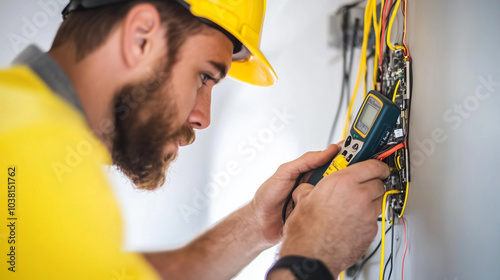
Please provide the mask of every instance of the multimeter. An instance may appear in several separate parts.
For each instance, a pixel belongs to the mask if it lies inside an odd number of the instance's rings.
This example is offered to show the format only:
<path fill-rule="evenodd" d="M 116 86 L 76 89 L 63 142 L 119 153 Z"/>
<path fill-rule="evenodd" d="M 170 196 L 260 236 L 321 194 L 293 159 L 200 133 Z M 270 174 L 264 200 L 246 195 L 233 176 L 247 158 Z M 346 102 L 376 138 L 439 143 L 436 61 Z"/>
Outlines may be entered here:
<path fill-rule="evenodd" d="M 386 145 L 400 115 L 401 111 L 397 105 L 381 94 L 373 90 L 366 96 L 347 137 L 345 140 L 341 150 L 332 161 L 315 170 L 307 182 L 315 186 L 322 178 L 351 164 L 369 159 L 372 156 L 381 148 Z"/>

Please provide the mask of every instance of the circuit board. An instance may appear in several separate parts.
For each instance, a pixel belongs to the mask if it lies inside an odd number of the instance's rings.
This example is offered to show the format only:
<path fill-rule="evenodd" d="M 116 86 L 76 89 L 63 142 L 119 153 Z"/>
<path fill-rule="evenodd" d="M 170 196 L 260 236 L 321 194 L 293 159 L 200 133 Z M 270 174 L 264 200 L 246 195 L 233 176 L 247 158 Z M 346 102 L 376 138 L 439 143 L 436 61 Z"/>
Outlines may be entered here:
<path fill-rule="evenodd" d="M 393 195 L 389 203 L 389 207 L 399 216 L 402 214 L 407 190 L 407 185 L 410 180 L 410 171 L 408 141 L 410 111 L 411 93 L 411 65 L 410 58 L 404 54 L 403 50 L 390 51 L 384 60 L 381 70 L 381 79 L 377 84 L 383 94 L 388 98 L 394 101 L 401 108 L 401 113 L 394 131 L 392 134 L 387 146 L 403 145 L 403 147 L 395 152 L 394 156 L 387 157 L 384 161 L 391 167 L 391 174 L 385 182 L 387 190 L 399 190 L 401 194 Z"/>

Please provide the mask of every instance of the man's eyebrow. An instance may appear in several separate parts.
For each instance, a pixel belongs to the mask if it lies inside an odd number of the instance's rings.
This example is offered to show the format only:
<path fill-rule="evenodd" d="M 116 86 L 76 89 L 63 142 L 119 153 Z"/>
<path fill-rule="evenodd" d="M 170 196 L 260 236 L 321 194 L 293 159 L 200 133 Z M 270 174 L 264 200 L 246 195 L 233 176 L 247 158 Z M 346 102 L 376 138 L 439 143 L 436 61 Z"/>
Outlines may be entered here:
<path fill-rule="evenodd" d="M 218 82 L 224 78 L 227 74 L 227 68 L 225 64 L 213 61 L 209 61 L 209 62 L 213 67 L 217 69 L 219 73 L 218 77 L 213 77 L 216 78 L 216 82 Z"/>

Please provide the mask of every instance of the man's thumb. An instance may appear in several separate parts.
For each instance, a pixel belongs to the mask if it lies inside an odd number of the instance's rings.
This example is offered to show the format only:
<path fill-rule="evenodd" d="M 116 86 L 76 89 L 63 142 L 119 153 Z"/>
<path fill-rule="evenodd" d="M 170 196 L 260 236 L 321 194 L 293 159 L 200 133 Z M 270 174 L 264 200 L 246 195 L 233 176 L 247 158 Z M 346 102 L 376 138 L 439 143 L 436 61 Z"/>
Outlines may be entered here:
<path fill-rule="evenodd" d="M 310 184 L 306 183 L 302 183 L 296 188 L 292 195 L 293 200 L 297 206 L 303 198 L 307 197 L 312 190 L 313 190 L 314 186 Z"/>

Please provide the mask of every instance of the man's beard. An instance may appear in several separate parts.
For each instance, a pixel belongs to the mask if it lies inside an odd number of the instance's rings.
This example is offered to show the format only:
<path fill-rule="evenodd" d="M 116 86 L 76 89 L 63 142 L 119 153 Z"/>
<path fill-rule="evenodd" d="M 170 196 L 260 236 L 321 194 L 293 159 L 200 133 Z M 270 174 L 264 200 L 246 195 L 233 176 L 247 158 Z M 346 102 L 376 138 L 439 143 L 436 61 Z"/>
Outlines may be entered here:
<path fill-rule="evenodd" d="M 180 127 L 175 127 L 178 110 L 169 88 L 170 80 L 164 86 L 160 74 L 153 78 L 153 82 L 147 81 L 134 85 L 126 86 L 119 91 L 114 100 L 113 107 L 115 122 L 115 130 L 111 136 L 112 144 L 112 155 L 113 163 L 140 189 L 154 190 L 161 186 L 165 181 L 167 171 L 170 165 L 177 157 L 177 151 L 165 154 L 164 148 L 168 145 L 177 147 L 178 143 L 185 145 L 191 144 L 195 138 L 194 130 L 186 124 Z"/>

